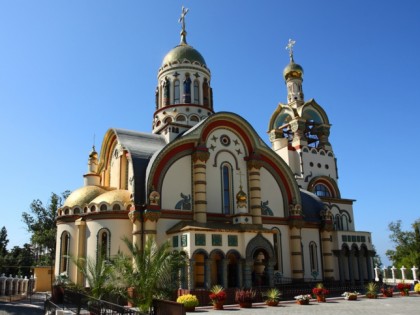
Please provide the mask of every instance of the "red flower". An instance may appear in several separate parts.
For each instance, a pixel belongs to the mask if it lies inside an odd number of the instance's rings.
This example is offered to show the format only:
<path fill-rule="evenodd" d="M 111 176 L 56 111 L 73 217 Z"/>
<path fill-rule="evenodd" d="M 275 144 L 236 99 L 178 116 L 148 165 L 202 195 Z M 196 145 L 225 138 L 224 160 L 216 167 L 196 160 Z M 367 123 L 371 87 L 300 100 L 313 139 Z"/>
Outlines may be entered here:
<path fill-rule="evenodd" d="M 312 293 L 315 295 L 328 295 L 329 293 L 329 291 L 327 289 L 319 287 L 317 287 L 312 289 Z"/>
<path fill-rule="evenodd" d="M 405 283 L 398 283 L 397 286 L 398 290 L 401 291 L 406 291 L 410 290 L 411 286 L 411 284 Z"/>

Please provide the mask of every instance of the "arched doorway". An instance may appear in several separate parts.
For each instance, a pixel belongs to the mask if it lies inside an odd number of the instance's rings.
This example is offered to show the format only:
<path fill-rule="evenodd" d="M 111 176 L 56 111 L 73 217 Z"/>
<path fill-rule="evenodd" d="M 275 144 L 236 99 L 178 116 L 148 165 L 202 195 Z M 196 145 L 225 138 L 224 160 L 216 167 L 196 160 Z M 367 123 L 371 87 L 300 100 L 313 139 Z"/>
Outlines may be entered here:
<path fill-rule="evenodd" d="M 224 254 L 220 250 L 216 250 L 211 252 L 210 257 L 210 273 L 211 285 L 210 287 L 217 284 L 225 287 L 224 278 L 225 272 L 223 266 L 224 268 Z"/>
<path fill-rule="evenodd" d="M 240 254 L 236 251 L 229 251 L 226 256 L 228 261 L 227 276 L 227 287 L 241 287 L 242 285 L 240 279 L 240 274 L 241 270 L 240 265 Z"/>
<path fill-rule="evenodd" d="M 205 286 L 206 281 L 205 272 L 205 263 L 208 257 L 207 253 L 204 251 L 200 250 L 195 252 L 193 256 L 194 266 L 194 288 L 204 288 Z"/>
<path fill-rule="evenodd" d="M 269 285 L 268 280 L 268 262 L 269 258 L 268 253 L 262 248 L 255 251 L 253 257 L 252 285 L 255 286 L 267 286 Z"/>
<path fill-rule="evenodd" d="M 248 244 L 246 250 L 246 261 L 244 273 L 244 283 L 246 287 L 255 286 L 273 286 L 273 268 L 275 264 L 274 254 L 274 250 L 272 244 L 264 237 L 259 232 Z"/>

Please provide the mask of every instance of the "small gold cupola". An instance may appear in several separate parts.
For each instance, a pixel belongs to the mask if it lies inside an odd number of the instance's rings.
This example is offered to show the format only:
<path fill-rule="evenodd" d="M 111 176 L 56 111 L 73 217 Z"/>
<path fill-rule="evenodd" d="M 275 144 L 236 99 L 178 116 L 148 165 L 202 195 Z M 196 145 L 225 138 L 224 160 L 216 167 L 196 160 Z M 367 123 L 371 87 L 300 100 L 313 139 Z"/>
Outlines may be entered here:
<path fill-rule="evenodd" d="M 301 106 L 304 102 L 304 95 L 302 87 L 303 77 L 304 72 L 302 67 L 294 62 L 293 48 L 296 42 L 290 38 L 286 48 L 289 52 L 290 61 L 288 65 L 284 68 L 283 72 L 283 76 L 286 83 L 287 89 L 287 97 L 288 103 L 294 107 Z"/>
<path fill-rule="evenodd" d="M 85 186 L 96 185 L 100 185 L 100 176 L 97 172 L 98 166 L 98 154 L 95 149 L 95 147 L 93 144 L 88 160 L 88 171 L 87 173 L 83 175 L 84 179 L 84 184 Z"/>

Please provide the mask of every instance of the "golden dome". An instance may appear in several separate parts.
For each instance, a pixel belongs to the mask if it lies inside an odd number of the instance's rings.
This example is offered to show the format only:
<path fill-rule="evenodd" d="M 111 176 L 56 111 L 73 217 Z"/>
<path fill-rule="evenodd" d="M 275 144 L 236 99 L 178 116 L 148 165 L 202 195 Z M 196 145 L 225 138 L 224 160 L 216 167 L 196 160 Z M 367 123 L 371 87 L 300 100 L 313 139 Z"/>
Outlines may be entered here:
<path fill-rule="evenodd" d="M 83 206 L 88 203 L 92 200 L 98 196 L 108 191 L 103 188 L 98 186 L 84 186 L 74 191 L 70 194 L 66 200 L 63 205 L 63 207 L 67 207 L 71 208 L 75 206 Z"/>
<path fill-rule="evenodd" d="M 290 77 L 295 78 L 302 78 L 303 80 L 303 76 L 304 72 L 302 67 L 298 64 L 294 63 L 294 61 L 291 61 L 285 68 L 283 71 L 283 75 L 285 80 L 286 80 Z"/>
<path fill-rule="evenodd" d="M 187 44 L 180 44 L 167 53 L 163 60 L 162 65 L 163 66 L 167 64 L 169 64 L 175 61 L 182 63 L 185 59 L 191 62 L 191 63 L 196 62 L 200 63 L 201 65 L 205 65 L 206 63 L 202 55 L 195 49 Z"/>
<path fill-rule="evenodd" d="M 99 204 L 103 202 L 104 202 L 110 205 L 114 203 L 115 202 L 120 202 L 125 205 L 128 204 L 132 203 L 131 198 L 131 192 L 127 190 L 112 190 L 98 196 L 89 203 L 95 204 Z"/>

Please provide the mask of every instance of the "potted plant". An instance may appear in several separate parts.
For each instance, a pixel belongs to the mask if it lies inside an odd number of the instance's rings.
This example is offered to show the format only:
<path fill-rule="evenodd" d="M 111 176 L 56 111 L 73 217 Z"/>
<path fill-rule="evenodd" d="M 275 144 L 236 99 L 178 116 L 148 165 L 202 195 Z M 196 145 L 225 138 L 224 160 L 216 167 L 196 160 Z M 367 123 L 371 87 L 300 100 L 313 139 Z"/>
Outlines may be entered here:
<path fill-rule="evenodd" d="M 307 295 L 299 295 L 294 297 L 295 300 L 296 298 L 296 303 L 300 305 L 309 305 L 309 302 L 311 298 L 311 295 L 309 294 L 305 294 Z"/>
<path fill-rule="evenodd" d="M 63 303 L 64 295 L 64 290 L 65 286 L 69 283 L 69 279 L 67 273 L 68 272 L 64 272 L 58 275 L 57 275 L 53 284 L 52 297 L 53 302 L 58 304 L 59 303 Z"/>
<path fill-rule="evenodd" d="M 264 298 L 265 297 L 266 297 L 265 302 L 268 306 L 276 306 L 279 304 L 281 293 L 279 289 L 275 288 L 272 288 L 263 293 Z"/>
<path fill-rule="evenodd" d="M 239 304 L 241 308 L 250 308 L 252 307 L 252 303 L 256 293 L 255 292 L 254 290 L 250 289 L 237 289 L 235 293 L 235 302 Z"/>
<path fill-rule="evenodd" d="M 374 282 L 369 282 L 366 287 L 366 297 L 372 299 L 377 298 L 378 292 L 378 285 Z"/>
<path fill-rule="evenodd" d="M 402 282 L 397 284 L 397 288 L 400 292 L 400 295 L 403 296 L 409 296 L 409 292 L 411 287 L 411 284 Z"/>
<path fill-rule="evenodd" d="M 383 295 L 383 297 L 393 297 L 393 294 L 394 288 L 390 286 L 384 285 L 383 285 L 380 290 Z"/>
<path fill-rule="evenodd" d="M 316 287 L 312 289 L 312 293 L 316 296 L 318 302 L 326 302 L 326 295 L 330 294 L 329 293 L 329 291 L 325 288 L 324 287 L 322 283 L 318 283 Z"/>
<path fill-rule="evenodd" d="M 191 294 L 184 294 L 186 295 L 182 295 L 177 298 L 177 303 L 183 304 L 186 312 L 193 312 L 195 311 L 195 307 L 199 305 L 199 302 L 196 296 Z"/>
<path fill-rule="evenodd" d="M 357 298 L 360 293 L 356 291 L 352 291 L 354 292 L 345 292 L 341 295 L 343 296 L 345 300 L 357 300 Z"/>
<path fill-rule="evenodd" d="M 222 310 L 226 299 L 226 293 L 223 287 L 219 285 L 215 285 L 211 288 L 210 292 L 211 292 L 209 296 L 210 299 L 214 309 Z"/>
<path fill-rule="evenodd" d="M 414 291 L 419 294 L 420 294 L 420 283 L 417 283 L 414 287 Z"/>

